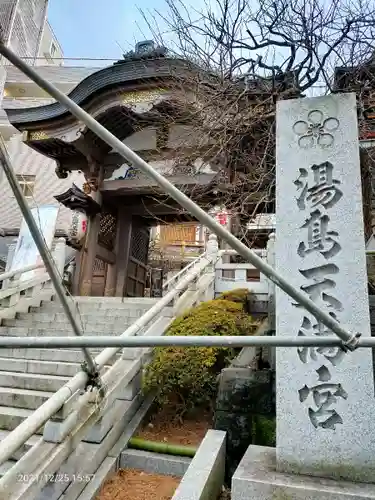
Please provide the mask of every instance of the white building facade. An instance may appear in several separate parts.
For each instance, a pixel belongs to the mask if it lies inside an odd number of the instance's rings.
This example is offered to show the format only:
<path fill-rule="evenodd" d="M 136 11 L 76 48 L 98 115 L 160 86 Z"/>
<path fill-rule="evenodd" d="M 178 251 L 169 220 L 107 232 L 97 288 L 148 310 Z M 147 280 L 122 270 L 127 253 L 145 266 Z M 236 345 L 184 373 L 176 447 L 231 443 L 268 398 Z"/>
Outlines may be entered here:
<path fill-rule="evenodd" d="M 6 143 L 11 160 L 22 189 L 31 207 L 47 204 L 59 205 L 53 197 L 69 188 L 74 181 L 81 186 L 83 176 L 75 172 L 66 179 L 58 179 L 55 173 L 56 164 L 54 160 L 41 155 L 23 143 L 22 134 L 10 125 L 4 109 L 35 106 L 55 102 L 49 96 L 6 60 L 2 57 L 0 71 L 1 87 L 0 132 Z M 47 19 L 48 0 L 0 0 L 0 21 L 4 29 L 4 36 L 8 46 L 31 65 L 38 66 L 38 70 L 64 92 L 68 93 L 84 78 L 99 68 L 71 68 L 63 66 L 63 51 Z M 0 229 L 3 235 L 0 239 L 0 270 L 5 267 L 9 247 L 13 247 L 19 231 L 22 215 L 5 176 L 0 174 Z M 58 233 L 64 233 L 72 212 L 61 206 L 56 229 Z"/>

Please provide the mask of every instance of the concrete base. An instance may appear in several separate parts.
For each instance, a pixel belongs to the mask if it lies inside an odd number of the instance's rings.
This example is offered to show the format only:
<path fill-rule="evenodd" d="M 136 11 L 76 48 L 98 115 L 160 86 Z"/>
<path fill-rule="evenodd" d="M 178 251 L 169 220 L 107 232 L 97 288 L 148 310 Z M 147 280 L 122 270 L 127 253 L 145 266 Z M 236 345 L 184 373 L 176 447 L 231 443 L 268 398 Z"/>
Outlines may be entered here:
<path fill-rule="evenodd" d="M 226 433 L 222 431 L 208 430 L 188 468 L 174 494 L 171 500 L 215 500 L 219 498 L 224 482 L 225 469 Z"/>
<path fill-rule="evenodd" d="M 100 492 L 102 486 L 108 478 L 116 474 L 117 458 L 111 457 L 107 457 L 100 466 L 95 473 L 94 477 L 87 485 L 79 496 L 77 500 L 93 500 L 97 498 Z M 58 500 L 65 500 L 68 498 L 64 495 Z"/>
<path fill-rule="evenodd" d="M 296 475 L 276 472 L 276 449 L 251 445 L 248 449 L 240 463 L 232 479 L 232 500 L 351 500 L 375 500 L 375 484 L 355 483 L 302 475 Z"/>
<path fill-rule="evenodd" d="M 136 469 L 153 474 L 157 474 L 171 476 L 183 477 L 187 470 L 191 462 L 191 458 L 182 456 L 174 456 L 166 454 L 156 453 L 141 450 L 131 449 L 126 449 L 121 453 L 119 465 L 121 469 Z"/>

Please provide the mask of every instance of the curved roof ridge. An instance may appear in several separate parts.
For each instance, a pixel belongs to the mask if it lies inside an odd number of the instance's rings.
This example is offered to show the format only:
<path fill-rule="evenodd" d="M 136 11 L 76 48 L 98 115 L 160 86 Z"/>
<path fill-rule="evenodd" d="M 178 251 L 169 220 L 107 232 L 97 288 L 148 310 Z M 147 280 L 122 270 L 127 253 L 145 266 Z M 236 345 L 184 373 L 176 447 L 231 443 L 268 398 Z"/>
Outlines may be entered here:
<path fill-rule="evenodd" d="M 163 57 L 156 59 L 145 59 L 138 61 L 126 61 L 109 66 L 93 73 L 87 76 L 72 89 L 68 95 L 76 104 L 81 105 L 91 97 L 97 93 L 108 88 L 142 80 L 171 77 L 172 66 L 176 66 L 182 69 L 191 66 L 190 62 L 184 59 Z M 4 108 L 10 122 L 15 126 L 30 123 L 54 119 L 70 113 L 63 105 L 58 102 L 37 107 L 27 108 L 20 108 L 16 109 Z"/>

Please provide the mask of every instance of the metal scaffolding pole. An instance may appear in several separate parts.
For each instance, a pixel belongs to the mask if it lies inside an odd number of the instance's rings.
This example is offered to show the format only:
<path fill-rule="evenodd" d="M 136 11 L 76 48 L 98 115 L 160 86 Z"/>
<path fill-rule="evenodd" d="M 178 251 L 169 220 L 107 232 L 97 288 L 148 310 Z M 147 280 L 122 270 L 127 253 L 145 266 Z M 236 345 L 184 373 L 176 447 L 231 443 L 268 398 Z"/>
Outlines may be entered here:
<path fill-rule="evenodd" d="M 23 61 L 0 41 L 0 53 L 45 91 L 66 107 L 71 113 L 124 158 L 140 169 L 143 173 L 156 182 L 162 189 L 166 193 L 196 218 L 199 222 L 225 241 L 245 259 L 252 264 L 287 294 L 303 306 L 322 323 L 342 340 L 342 348 L 352 350 L 358 346 L 360 333 L 352 333 L 348 331 L 306 296 L 306 294 L 295 288 L 282 276 L 247 247 L 170 182 L 111 133 L 86 112 L 53 85 L 40 76 L 37 72 Z"/>
<path fill-rule="evenodd" d="M 282 347 L 342 347 L 343 343 L 340 339 L 332 336 L 324 337 L 306 337 L 250 336 L 155 336 L 115 337 L 111 336 L 86 336 L 82 337 L 0 337 L 0 348 L 73 348 L 81 347 L 96 348 L 100 347 L 123 348 L 136 348 L 182 346 L 213 347 L 242 347 L 259 346 Z M 358 341 L 358 347 L 375 347 L 375 337 L 361 337 Z"/>
<path fill-rule="evenodd" d="M 58 296 L 62 304 L 65 313 L 72 327 L 74 334 L 81 337 L 83 334 L 69 306 L 62 282 L 51 255 L 45 244 L 43 237 L 37 225 L 25 198 L 20 188 L 3 139 L 0 135 L 0 161 L 11 188 L 35 243 Z M 101 386 L 99 375 L 94 360 L 86 347 L 82 346 L 85 362 L 84 368 L 87 373 L 90 380 L 90 384 L 94 384 L 101 388 L 101 393 L 103 389 Z"/>

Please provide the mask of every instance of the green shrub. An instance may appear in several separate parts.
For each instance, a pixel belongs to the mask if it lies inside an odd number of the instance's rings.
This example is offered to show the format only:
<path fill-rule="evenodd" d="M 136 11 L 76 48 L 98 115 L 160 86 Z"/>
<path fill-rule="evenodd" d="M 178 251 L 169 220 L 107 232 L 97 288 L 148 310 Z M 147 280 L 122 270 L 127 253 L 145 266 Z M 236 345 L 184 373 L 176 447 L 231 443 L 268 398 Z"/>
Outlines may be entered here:
<path fill-rule="evenodd" d="M 251 296 L 251 292 L 246 288 L 239 288 L 241 289 L 236 289 L 229 291 L 221 293 L 217 298 L 217 300 L 228 300 L 233 302 L 242 304 L 243 312 L 251 314 L 251 304 L 250 300 Z"/>
<path fill-rule="evenodd" d="M 216 347 L 165 347 L 161 348 L 155 348 L 153 360 L 145 369 L 143 384 L 145 392 L 151 391 L 156 393 L 156 402 L 158 406 L 166 406 L 173 407 L 177 416 L 182 417 L 185 413 L 198 408 L 209 407 L 216 392 L 216 384 L 217 376 L 221 371 L 237 353 L 239 349 Z M 244 313 L 242 304 L 227 300 L 217 299 L 202 304 L 188 311 L 174 321 L 166 333 L 170 336 L 203 335 L 249 335 L 254 333 L 257 325 L 250 316 Z"/>
<path fill-rule="evenodd" d="M 215 299 L 218 300 L 227 300 L 239 303 L 242 303 L 246 301 L 250 298 L 251 292 L 246 288 L 240 288 L 238 289 L 231 290 L 229 291 L 223 292 Z"/>

